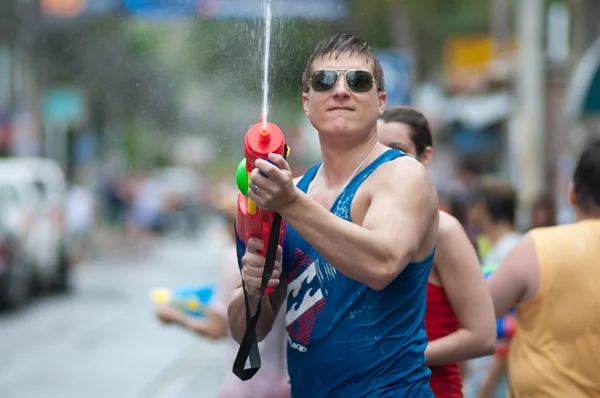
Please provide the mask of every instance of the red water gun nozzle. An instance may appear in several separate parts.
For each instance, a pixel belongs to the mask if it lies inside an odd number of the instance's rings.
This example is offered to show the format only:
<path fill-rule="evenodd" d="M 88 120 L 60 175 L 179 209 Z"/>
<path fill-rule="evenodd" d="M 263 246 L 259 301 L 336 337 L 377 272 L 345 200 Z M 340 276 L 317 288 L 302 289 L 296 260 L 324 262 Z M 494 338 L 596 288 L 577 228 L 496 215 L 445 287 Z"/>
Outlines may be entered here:
<path fill-rule="evenodd" d="M 261 142 L 266 142 L 270 140 L 270 130 L 268 124 L 265 119 L 265 117 L 263 113 L 261 113 L 260 117 L 260 121 L 261 125 L 259 129 Z"/>

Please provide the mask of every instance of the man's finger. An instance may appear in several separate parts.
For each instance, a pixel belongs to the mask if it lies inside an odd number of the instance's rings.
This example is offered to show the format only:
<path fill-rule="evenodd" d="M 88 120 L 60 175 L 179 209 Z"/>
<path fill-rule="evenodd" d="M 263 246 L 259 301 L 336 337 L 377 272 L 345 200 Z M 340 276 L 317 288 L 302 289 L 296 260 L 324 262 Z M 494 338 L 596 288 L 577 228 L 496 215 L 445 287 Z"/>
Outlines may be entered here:
<path fill-rule="evenodd" d="M 275 162 L 271 162 L 261 159 L 257 159 L 254 164 L 256 169 L 263 172 L 266 176 L 270 178 L 275 175 L 278 170 L 278 166 L 273 163 Z"/>
<path fill-rule="evenodd" d="M 260 201 L 260 197 L 256 194 L 255 194 L 251 189 L 247 191 L 248 198 L 249 198 L 255 203 L 261 202 Z M 250 186 L 252 186 L 251 184 Z"/>
<path fill-rule="evenodd" d="M 268 199 L 264 198 L 253 193 L 249 191 L 248 193 L 248 197 L 253 200 L 257 207 L 264 209 L 270 210 L 265 203 Z"/>
<path fill-rule="evenodd" d="M 258 251 L 262 250 L 264 245 L 264 243 L 261 238 L 252 237 L 248 240 L 247 247 L 247 251 L 253 254 L 258 254 Z"/>
<path fill-rule="evenodd" d="M 287 161 L 281 155 L 273 153 L 270 153 L 268 156 L 269 160 L 273 163 L 281 170 L 286 170 L 291 171 L 290 167 Z"/>
<path fill-rule="evenodd" d="M 245 276 L 245 283 L 250 287 L 254 289 L 255 289 L 257 293 L 261 288 L 262 278 L 260 277 Z M 280 280 L 277 278 L 271 278 L 268 282 L 267 287 L 273 288 L 277 287 L 280 283 Z"/>
<path fill-rule="evenodd" d="M 255 184 L 260 188 L 258 189 L 268 190 L 273 185 L 273 181 L 270 177 L 274 175 L 272 174 L 267 177 L 261 175 L 260 171 L 258 168 L 254 168 L 256 169 L 253 169 L 250 175 L 250 180 L 249 184 L 251 187 L 254 183 Z"/>
<path fill-rule="evenodd" d="M 274 273 L 276 271 L 278 274 L 278 278 L 281 275 L 282 265 L 281 261 L 275 261 L 274 269 Z"/>
<path fill-rule="evenodd" d="M 275 268 L 273 271 L 270 279 L 279 279 L 281 275 L 279 269 Z"/>
<path fill-rule="evenodd" d="M 248 266 L 249 267 L 262 268 L 264 267 L 265 257 L 262 256 L 258 254 L 252 253 L 248 253 L 244 256 L 244 260 L 243 263 L 244 267 Z"/>
<path fill-rule="evenodd" d="M 257 278 L 262 278 L 263 271 L 264 267 L 257 267 L 253 265 L 249 264 L 246 266 L 244 266 L 243 271 L 244 276 L 252 277 Z"/>

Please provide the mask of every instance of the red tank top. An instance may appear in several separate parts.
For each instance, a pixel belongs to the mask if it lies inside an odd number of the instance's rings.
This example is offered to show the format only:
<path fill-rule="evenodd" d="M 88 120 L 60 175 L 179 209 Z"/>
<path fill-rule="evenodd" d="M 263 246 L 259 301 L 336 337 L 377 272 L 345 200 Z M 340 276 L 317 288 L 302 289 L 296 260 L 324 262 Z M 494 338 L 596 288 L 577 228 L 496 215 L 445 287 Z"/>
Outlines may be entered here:
<path fill-rule="evenodd" d="M 443 288 L 428 282 L 427 295 L 427 304 L 425 316 L 426 330 L 429 342 L 435 340 L 450 334 L 458 330 L 458 322 Z M 436 398 L 463 398 L 462 387 L 459 365 L 457 363 L 448 365 L 436 367 L 431 367 L 432 374 L 430 380 L 430 386 Z"/>

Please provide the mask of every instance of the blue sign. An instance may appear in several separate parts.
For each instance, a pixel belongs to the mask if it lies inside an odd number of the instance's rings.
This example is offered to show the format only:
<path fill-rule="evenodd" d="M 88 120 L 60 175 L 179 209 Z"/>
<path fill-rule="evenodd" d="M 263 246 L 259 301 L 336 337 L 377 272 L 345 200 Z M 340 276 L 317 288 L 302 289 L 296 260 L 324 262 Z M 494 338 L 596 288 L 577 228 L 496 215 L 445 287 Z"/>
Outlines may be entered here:
<path fill-rule="evenodd" d="M 122 0 L 91 0 L 93 1 L 88 1 L 86 9 L 84 13 L 88 15 L 102 14 L 106 14 L 113 13 L 120 10 L 122 6 Z"/>
<path fill-rule="evenodd" d="M 397 50 L 376 50 L 375 53 L 381 64 L 384 73 L 385 87 L 387 95 L 387 106 L 404 105 L 408 105 L 410 100 L 410 93 L 412 86 L 412 64 L 408 56 L 404 52 Z"/>
<path fill-rule="evenodd" d="M 125 11 L 136 15 L 152 18 L 188 17 L 198 14 L 200 7 L 204 0 L 123 0 L 123 4 Z"/>
<path fill-rule="evenodd" d="M 87 107 L 85 95 L 83 91 L 75 87 L 58 87 L 50 90 L 46 93 L 43 99 L 42 109 L 44 120 L 50 124 L 59 124 L 66 125 L 77 124 L 83 122 L 87 116 Z"/>

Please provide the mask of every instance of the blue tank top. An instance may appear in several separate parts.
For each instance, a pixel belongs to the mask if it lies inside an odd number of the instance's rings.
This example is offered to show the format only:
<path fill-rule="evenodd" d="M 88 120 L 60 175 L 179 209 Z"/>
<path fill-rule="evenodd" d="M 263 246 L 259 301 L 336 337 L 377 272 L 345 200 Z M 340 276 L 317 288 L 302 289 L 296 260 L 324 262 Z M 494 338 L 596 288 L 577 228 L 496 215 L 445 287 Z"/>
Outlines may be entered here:
<path fill-rule="evenodd" d="M 435 251 L 424 261 L 409 264 L 402 273 L 383 290 L 375 291 L 363 284 L 344 276 L 323 259 L 292 227 L 288 226 L 284 247 L 283 265 L 288 279 L 286 323 L 288 332 L 288 368 L 294 398 L 346 397 L 359 398 L 415 397 L 420 398 L 434 397 L 429 386 L 430 371 L 425 364 L 424 353 L 427 343 L 424 319 L 427 283 Z M 350 208 L 357 189 L 380 165 L 407 154 L 396 150 L 388 150 L 355 176 L 334 202 L 330 212 L 351 222 Z M 298 184 L 298 188 L 306 192 L 319 166 L 310 169 Z"/>

